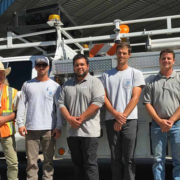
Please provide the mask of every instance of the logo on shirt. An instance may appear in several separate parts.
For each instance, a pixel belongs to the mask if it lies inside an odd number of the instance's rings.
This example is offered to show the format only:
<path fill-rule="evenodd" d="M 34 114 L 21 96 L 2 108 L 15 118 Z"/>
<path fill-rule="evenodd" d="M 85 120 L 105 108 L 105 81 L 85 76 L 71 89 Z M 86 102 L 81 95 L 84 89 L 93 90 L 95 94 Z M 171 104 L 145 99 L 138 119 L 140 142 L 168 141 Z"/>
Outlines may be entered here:
<path fill-rule="evenodd" d="M 49 87 L 47 87 L 46 91 L 47 89 L 47 96 L 52 97 L 53 93 Z"/>
<path fill-rule="evenodd" d="M 123 87 L 126 88 L 130 88 L 131 86 L 131 79 L 124 79 L 123 82 Z"/>

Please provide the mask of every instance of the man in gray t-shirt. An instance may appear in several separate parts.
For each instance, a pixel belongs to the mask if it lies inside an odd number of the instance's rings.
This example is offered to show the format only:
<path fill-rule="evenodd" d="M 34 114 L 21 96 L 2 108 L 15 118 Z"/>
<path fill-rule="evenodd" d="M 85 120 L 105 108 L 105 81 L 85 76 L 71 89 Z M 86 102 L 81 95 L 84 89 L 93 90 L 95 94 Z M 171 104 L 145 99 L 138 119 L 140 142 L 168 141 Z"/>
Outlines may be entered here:
<path fill-rule="evenodd" d="M 43 179 L 52 180 L 54 171 L 53 166 L 53 159 L 55 148 L 55 140 L 59 138 L 61 133 L 61 129 L 62 123 L 59 114 L 59 110 L 57 102 L 53 99 L 59 98 L 60 86 L 55 82 L 48 77 L 49 63 L 48 59 L 45 57 L 41 57 L 36 59 L 35 64 L 35 68 L 37 72 L 37 77 L 24 83 L 22 89 L 21 96 L 18 107 L 17 118 L 17 122 L 19 129 L 20 135 L 25 136 L 26 151 L 27 159 L 27 180 L 33 179 L 34 180 L 38 180 L 38 166 L 37 162 L 38 158 L 40 143 L 41 145 L 44 157 L 43 172 Z M 26 109 L 27 107 L 26 123 L 24 123 Z"/>
<path fill-rule="evenodd" d="M 127 43 L 121 43 L 117 46 L 116 53 L 118 62 L 117 67 L 112 69 L 108 71 L 103 74 L 101 79 L 103 83 L 106 92 L 105 105 L 107 110 L 105 119 L 106 121 L 106 126 L 109 144 L 111 152 L 111 163 L 113 180 L 124 180 L 122 179 L 135 180 L 135 173 L 134 154 L 136 142 L 137 130 L 137 121 L 138 117 L 137 112 L 137 105 L 142 89 L 145 84 L 143 76 L 141 72 L 133 68 L 129 67 L 127 63 L 128 59 L 131 55 L 131 46 Z"/>
<path fill-rule="evenodd" d="M 104 103 L 104 96 L 105 94 L 103 86 L 101 82 L 98 78 L 92 76 L 88 73 L 89 67 L 89 60 L 85 55 L 79 54 L 73 58 L 73 62 L 75 77 L 65 82 L 63 89 L 60 95 L 59 104 L 61 112 L 64 117 L 67 121 L 67 130 L 68 136 L 67 140 L 69 148 L 71 152 L 71 156 L 75 167 L 75 180 L 98 180 L 99 178 L 98 168 L 97 161 L 97 157 L 98 137 L 100 137 L 100 119 L 99 110 Z"/>
<path fill-rule="evenodd" d="M 169 137 L 170 142 L 171 146 L 172 158 L 174 167 L 173 172 L 173 180 L 180 180 L 180 119 L 180 76 L 173 70 L 173 66 L 175 62 L 175 54 L 171 49 L 166 49 L 161 51 L 159 61 L 160 67 L 160 71 L 153 79 L 153 80 L 146 85 L 144 93 L 144 103 L 146 107 L 147 113 L 151 116 L 152 120 L 151 131 L 152 149 L 154 157 L 153 171 L 154 179 L 157 180 L 165 180 L 165 165 L 166 149 L 168 138 Z"/>

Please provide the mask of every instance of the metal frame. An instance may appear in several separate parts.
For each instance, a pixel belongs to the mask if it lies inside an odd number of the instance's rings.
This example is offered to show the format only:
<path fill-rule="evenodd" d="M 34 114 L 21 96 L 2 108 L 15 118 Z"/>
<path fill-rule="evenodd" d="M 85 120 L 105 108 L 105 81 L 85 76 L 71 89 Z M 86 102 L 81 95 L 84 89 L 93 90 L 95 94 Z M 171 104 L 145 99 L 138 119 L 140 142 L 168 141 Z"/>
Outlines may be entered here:
<path fill-rule="evenodd" d="M 128 65 L 131 67 L 141 70 L 143 73 L 144 74 L 150 74 L 159 72 L 159 60 L 158 62 L 159 56 L 159 52 L 144 52 L 142 53 L 132 53 L 132 55 L 128 61 Z M 97 73 L 95 72 L 100 72 L 100 76 L 102 72 L 109 70 L 116 67 L 117 65 L 117 57 L 115 56 L 107 56 L 105 57 L 95 57 L 90 59 L 89 63 L 90 67 L 89 71 L 92 72 Z M 52 70 L 53 74 L 65 74 L 74 73 L 73 68 L 73 61 L 71 60 L 67 60 L 65 61 L 53 61 Z M 175 63 L 174 68 L 175 71 L 180 69 L 180 50 L 175 50 L 176 55 L 176 59 Z"/>
<path fill-rule="evenodd" d="M 103 57 L 91 58 L 91 60 L 89 62 L 89 71 L 92 72 L 103 72 L 110 69 L 114 67 L 115 63 L 114 64 L 114 59 L 113 59 L 109 56 L 105 57 Z M 71 60 L 67 60 L 65 61 L 53 61 L 52 70 L 53 74 L 65 74 L 74 73 L 73 68 L 73 61 Z"/>
<path fill-rule="evenodd" d="M 54 22 L 54 25 L 55 29 L 32 33 L 21 35 L 15 35 L 11 32 L 7 32 L 7 38 L 0 38 L 0 41 L 7 41 L 7 45 L 0 45 L 0 50 L 7 49 L 24 48 L 31 47 L 46 46 L 50 46 L 54 45 L 56 46 L 55 59 L 65 58 L 64 54 L 62 50 L 61 51 L 59 50 L 63 48 L 63 44 L 72 44 L 72 43 L 76 44 L 82 53 L 85 49 L 79 44 L 77 43 L 81 42 L 100 41 L 114 39 L 116 43 L 117 42 L 118 42 L 123 38 L 146 36 L 150 37 L 150 36 L 163 34 L 176 33 L 180 32 L 180 28 L 172 28 L 172 19 L 176 19 L 180 18 L 180 14 L 175 16 L 167 16 L 163 17 L 151 18 L 135 20 L 126 21 L 116 20 L 115 21 L 111 23 L 107 23 L 91 25 L 78 26 L 72 27 L 62 28 L 60 23 Z M 120 34 L 119 31 L 120 33 L 119 25 L 122 24 L 130 24 L 147 22 L 158 21 L 162 21 L 160 20 L 165 20 L 167 25 L 167 29 L 156 30 L 148 31 L 145 30 L 141 32 L 134 32 L 125 34 L 125 33 Z M 103 36 L 88 37 L 73 39 L 66 31 L 76 30 L 81 29 L 85 29 L 102 27 L 106 27 L 107 26 L 115 26 L 115 34 Z M 13 39 L 19 38 L 18 39 L 26 37 L 34 36 L 44 34 L 51 33 L 56 31 L 57 35 L 57 41 L 52 41 L 34 42 L 30 43 L 28 42 L 20 44 L 13 44 Z M 62 39 L 60 34 L 64 34 L 68 39 Z M 131 45 L 133 46 L 144 45 L 144 43 L 140 43 L 138 44 Z"/>

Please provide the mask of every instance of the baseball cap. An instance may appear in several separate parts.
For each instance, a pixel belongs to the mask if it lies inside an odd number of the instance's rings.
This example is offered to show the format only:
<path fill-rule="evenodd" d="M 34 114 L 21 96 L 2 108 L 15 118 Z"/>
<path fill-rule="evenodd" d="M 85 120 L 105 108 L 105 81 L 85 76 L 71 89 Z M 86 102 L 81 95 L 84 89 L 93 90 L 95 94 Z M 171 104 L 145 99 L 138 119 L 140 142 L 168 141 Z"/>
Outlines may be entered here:
<path fill-rule="evenodd" d="M 49 61 L 47 57 L 38 57 L 37 59 L 36 57 L 35 64 L 35 65 L 41 62 L 43 62 L 49 65 Z"/>

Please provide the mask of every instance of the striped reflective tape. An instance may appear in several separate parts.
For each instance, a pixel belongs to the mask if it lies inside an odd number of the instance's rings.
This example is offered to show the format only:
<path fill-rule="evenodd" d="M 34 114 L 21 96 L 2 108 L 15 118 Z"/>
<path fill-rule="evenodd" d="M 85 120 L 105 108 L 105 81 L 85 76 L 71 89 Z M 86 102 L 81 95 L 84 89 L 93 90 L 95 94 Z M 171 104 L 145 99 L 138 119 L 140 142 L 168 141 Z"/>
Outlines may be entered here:
<path fill-rule="evenodd" d="M 117 44 L 111 43 L 107 43 L 105 44 L 97 44 L 91 45 L 89 52 L 89 57 L 93 57 L 99 53 L 108 53 L 106 54 L 113 56 L 111 55 L 115 55 L 116 51 Z"/>

